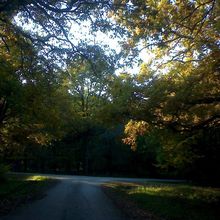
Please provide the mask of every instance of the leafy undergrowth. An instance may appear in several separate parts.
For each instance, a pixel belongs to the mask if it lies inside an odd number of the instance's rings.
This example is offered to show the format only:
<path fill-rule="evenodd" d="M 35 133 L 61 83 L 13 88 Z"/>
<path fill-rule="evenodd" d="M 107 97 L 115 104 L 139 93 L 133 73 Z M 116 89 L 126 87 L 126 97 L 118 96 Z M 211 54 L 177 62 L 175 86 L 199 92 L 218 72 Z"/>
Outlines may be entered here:
<path fill-rule="evenodd" d="M 181 184 L 161 183 L 157 183 L 149 182 L 141 185 L 140 184 L 126 183 L 109 183 L 104 185 L 103 187 L 105 191 L 119 206 L 123 206 L 123 203 L 128 203 L 129 209 L 130 209 L 128 214 L 135 219 L 156 219 L 179 220 L 215 220 L 220 219 L 219 203 L 220 197 L 220 189 L 214 188 L 204 187 L 200 187 L 188 185 Z M 137 210 L 132 214 L 131 209 Z M 127 212 L 127 208 L 123 209 Z"/>
<path fill-rule="evenodd" d="M 6 180 L 2 182 L 0 182 L 0 215 L 3 215 L 8 213 L 13 210 L 20 205 L 26 203 L 30 202 L 30 201 L 43 198 L 46 195 L 45 192 L 47 189 L 55 185 L 58 182 L 55 180 L 53 180 L 46 177 L 33 175 L 10 174 Z"/>

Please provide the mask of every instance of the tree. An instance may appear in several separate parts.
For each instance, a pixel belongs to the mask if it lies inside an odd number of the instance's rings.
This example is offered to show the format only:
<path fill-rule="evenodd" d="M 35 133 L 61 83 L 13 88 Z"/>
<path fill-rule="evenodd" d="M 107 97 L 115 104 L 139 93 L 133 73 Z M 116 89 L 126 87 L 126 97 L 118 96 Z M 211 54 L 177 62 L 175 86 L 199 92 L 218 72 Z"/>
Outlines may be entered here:
<path fill-rule="evenodd" d="M 1 79 L 0 84 L 0 98 L 1 102 L 0 107 L 1 116 L 0 125 L 0 153 L 1 159 L 11 158 L 12 157 L 16 158 L 23 157 L 27 147 L 36 145 L 39 146 L 44 146 L 49 144 L 51 140 L 60 138 L 64 134 L 67 129 L 67 121 L 70 122 L 69 118 L 73 117 L 72 106 L 70 100 L 70 96 L 67 91 L 61 88 L 61 83 L 60 75 L 57 71 L 58 68 L 43 57 L 38 56 L 36 51 L 29 42 L 26 42 L 22 37 L 18 39 L 13 37 L 12 36 L 8 42 L 10 50 L 5 47 L 5 44 L 0 44 L 0 54 L 1 70 L 0 75 Z"/>
<path fill-rule="evenodd" d="M 115 1 L 115 5 L 122 4 L 118 9 L 112 13 L 112 17 L 119 23 L 128 29 L 130 35 L 123 47 L 129 52 L 139 47 L 142 51 L 145 47 L 154 54 L 154 60 L 142 65 L 140 73 L 137 77 L 136 101 L 133 109 L 131 112 L 131 118 L 138 121 L 131 126 L 128 122 L 126 129 L 128 136 L 125 141 L 135 147 L 137 147 L 139 135 L 143 135 L 142 130 L 145 130 L 150 135 L 152 131 L 156 129 L 160 134 L 160 141 L 163 146 L 159 164 L 179 168 L 188 172 L 190 167 L 196 167 L 193 174 L 195 177 L 195 170 L 202 169 L 208 180 L 209 173 L 207 171 L 214 170 L 218 163 L 214 155 L 218 155 L 217 148 L 219 133 L 219 58 L 219 11 L 220 7 L 219 2 L 214 0 L 208 1 L 161 1 L 131 1 L 127 2 L 121 1 Z M 202 158 L 206 158 L 206 162 L 209 161 L 210 167 L 205 171 L 204 167 L 197 168 L 199 163 L 201 165 Z M 204 133 L 210 134 L 209 145 L 205 139 L 208 138 Z M 147 126 L 138 126 L 141 121 Z M 208 148 L 210 148 L 211 154 L 206 153 Z M 204 144 L 199 140 L 204 140 Z M 213 174 L 211 178 L 215 178 Z"/>
<path fill-rule="evenodd" d="M 78 36 L 74 36 L 71 32 L 72 26 L 80 24 L 86 21 L 91 27 L 91 29 L 96 30 L 106 31 L 110 29 L 115 29 L 114 25 L 110 25 L 110 21 L 107 16 L 107 12 L 112 6 L 111 1 L 99 1 L 95 0 L 83 1 L 71 1 L 57 0 L 55 1 L 51 0 L 43 1 L 39 0 L 17 1 L 15 0 L 11 1 L 7 0 L 0 3 L 0 16 L 1 14 L 0 25 L 2 26 L 5 33 L 0 33 L 0 38 L 7 48 L 9 48 L 8 39 L 9 41 L 9 35 L 16 37 L 16 38 L 21 37 L 30 42 L 38 50 L 41 55 L 43 54 L 48 59 L 52 59 L 54 63 L 59 59 L 60 64 L 67 57 L 78 56 L 80 55 L 87 59 L 89 59 L 84 53 L 82 48 L 78 44 L 79 41 Z"/>
<path fill-rule="evenodd" d="M 71 61 L 67 69 L 67 77 L 65 80 L 65 84 L 69 92 L 72 96 L 75 107 L 75 111 L 78 111 L 82 116 L 87 117 L 94 117 L 95 119 L 96 114 L 105 104 L 109 102 L 109 95 L 108 90 L 110 81 L 112 80 L 114 71 L 115 70 L 114 63 L 115 58 L 110 55 L 106 55 L 102 48 L 98 46 L 87 46 L 87 52 L 90 57 L 90 61 L 79 56 L 76 60 Z"/>
<path fill-rule="evenodd" d="M 190 63 L 184 65 L 180 64 L 173 65 L 169 72 L 155 76 L 145 65 L 141 70 L 140 74 L 137 78 L 138 82 L 144 84 L 139 91 L 139 96 L 142 100 L 138 107 L 138 111 L 133 111 L 133 119 L 144 120 L 144 122 L 136 122 L 131 126 L 131 121 L 126 127 L 125 132 L 129 135 L 124 141 L 129 144 L 134 148 L 137 148 L 138 140 L 138 136 L 149 134 L 156 129 L 160 135 L 158 138 L 162 146 L 162 150 L 158 156 L 158 163 L 165 168 L 171 167 L 179 169 L 183 173 L 194 176 L 194 178 L 202 178 L 202 172 L 205 180 L 209 179 L 217 181 L 213 172 L 218 163 L 219 153 L 218 154 L 219 134 L 219 98 L 220 93 L 219 84 L 219 57 L 217 50 L 207 56 L 199 65 L 194 65 Z M 206 166 L 202 166 L 202 161 L 206 161 Z M 198 169 L 201 171 L 200 176 L 197 171 Z"/>
<path fill-rule="evenodd" d="M 144 44 L 140 47 L 156 50 L 158 51 L 156 57 L 160 59 L 165 56 L 167 56 L 165 62 L 169 61 L 186 62 L 194 61 L 197 62 L 204 58 L 209 52 L 219 48 L 219 15 L 220 7 L 219 2 L 214 0 L 206 1 L 192 1 L 188 0 L 184 1 L 168 1 L 164 0 L 158 1 L 136 1 L 136 0 L 127 2 L 118 0 L 120 1 L 115 1 L 115 4 L 121 4 L 117 11 L 112 13 L 113 18 L 128 29 L 131 35 L 126 44 L 125 45 L 128 50 L 142 42 Z M 161 65 L 161 61 L 159 61 L 159 66 Z"/>

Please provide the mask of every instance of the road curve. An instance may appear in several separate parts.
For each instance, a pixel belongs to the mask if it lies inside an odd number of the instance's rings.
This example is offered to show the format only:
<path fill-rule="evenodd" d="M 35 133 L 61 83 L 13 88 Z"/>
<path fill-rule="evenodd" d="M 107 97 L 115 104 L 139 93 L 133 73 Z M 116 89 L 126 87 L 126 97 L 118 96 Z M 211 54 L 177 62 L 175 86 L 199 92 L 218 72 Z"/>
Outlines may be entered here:
<path fill-rule="evenodd" d="M 116 178 L 98 177 L 75 176 L 55 175 L 48 175 L 49 177 L 59 179 L 61 180 L 55 187 L 47 191 L 47 196 L 40 200 L 35 201 L 25 205 L 17 209 L 13 212 L 6 216 L 0 218 L 0 219 L 5 220 L 124 220 L 126 219 L 123 215 L 120 210 L 116 208 L 112 202 L 102 191 L 100 187 L 100 183 L 116 181 L 125 182 L 142 182 L 149 181 L 149 179 Z"/>

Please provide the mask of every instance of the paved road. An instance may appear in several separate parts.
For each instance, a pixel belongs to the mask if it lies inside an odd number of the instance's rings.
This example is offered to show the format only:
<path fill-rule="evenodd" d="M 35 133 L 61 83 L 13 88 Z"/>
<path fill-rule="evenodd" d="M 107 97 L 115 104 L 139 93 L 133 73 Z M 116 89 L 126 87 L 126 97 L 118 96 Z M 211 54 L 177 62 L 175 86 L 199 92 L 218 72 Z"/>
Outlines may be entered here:
<path fill-rule="evenodd" d="M 1 218 L 0 219 L 5 220 L 124 220 L 126 219 L 121 212 L 117 209 L 109 198 L 104 194 L 100 188 L 100 184 L 107 182 L 115 181 L 126 182 L 143 182 L 150 179 L 140 179 L 120 178 L 116 178 L 76 176 L 61 176 L 49 175 L 50 177 L 62 180 L 54 187 L 47 192 L 47 196 L 40 200 L 38 200 L 19 208 L 9 215 Z"/>

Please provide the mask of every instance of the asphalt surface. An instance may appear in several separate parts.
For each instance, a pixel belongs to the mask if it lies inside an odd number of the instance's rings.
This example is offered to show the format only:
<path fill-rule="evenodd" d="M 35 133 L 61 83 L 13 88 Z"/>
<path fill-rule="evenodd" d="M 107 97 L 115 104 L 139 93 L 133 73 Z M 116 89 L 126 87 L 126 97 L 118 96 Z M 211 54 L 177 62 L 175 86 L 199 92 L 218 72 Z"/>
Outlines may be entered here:
<path fill-rule="evenodd" d="M 115 207 L 111 200 L 103 193 L 99 185 L 106 182 L 116 182 L 114 181 L 123 182 L 142 182 L 149 181 L 149 179 L 116 178 L 97 177 L 75 176 L 64 176 L 48 175 L 52 178 L 60 179 L 60 182 L 54 187 L 47 191 L 47 195 L 43 199 L 32 202 L 21 207 L 17 209 L 13 212 L 8 215 L 1 218 L 0 219 L 5 220 L 126 220 L 126 218 L 120 210 Z"/>

